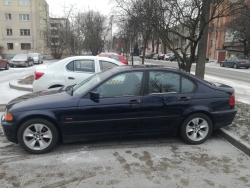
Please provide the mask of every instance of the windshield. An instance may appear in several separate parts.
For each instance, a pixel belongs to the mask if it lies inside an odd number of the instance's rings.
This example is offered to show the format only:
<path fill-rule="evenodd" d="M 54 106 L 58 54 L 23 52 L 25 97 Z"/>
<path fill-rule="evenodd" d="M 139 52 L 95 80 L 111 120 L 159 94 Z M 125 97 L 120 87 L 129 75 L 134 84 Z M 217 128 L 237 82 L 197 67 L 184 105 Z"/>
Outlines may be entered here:
<path fill-rule="evenodd" d="M 20 55 L 16 55 L 13 59 L 22 59 L 27 58 L 27 54 L 18 54 Z"/>
<path fill-rule="evenodd" d="M 106 71 L 109 69 L 107 69 L 103 71 L 93 75 L 93 76 L 90 77 L 84 80 L 80 83 L 74 86 L 73 89 L 73 93 L 77 95 L 82 95 L 85 91 L 89 91 L 92 87 L 96 85 L 107 78 L 108 75 L 110 75 L 110 72 Z"/>
<path fill-rule="evenodd" d="M 29 54 L 29 56 L 34 57 L 38 57 L 38 54 Z"/>

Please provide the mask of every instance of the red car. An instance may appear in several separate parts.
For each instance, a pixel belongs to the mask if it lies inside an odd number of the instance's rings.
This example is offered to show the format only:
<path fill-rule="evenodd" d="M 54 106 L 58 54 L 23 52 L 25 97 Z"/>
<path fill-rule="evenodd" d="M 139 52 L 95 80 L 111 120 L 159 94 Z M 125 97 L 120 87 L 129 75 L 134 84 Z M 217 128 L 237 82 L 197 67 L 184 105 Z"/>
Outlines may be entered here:
<path fill-rule="evenodd" d="M 114 53 L 100 53 L 102 54 L 98 54 L 98 56 L 107 57 L 114 59 L 123 63 L 127 65 L 128 65 L 128 63 L 124 57 L 124 56 Z"/>
<path fill-rule="evenodd" d="M 5 59 L 3 59 L 3 58 L 0 54 L 0 68 L 5 68 L 7 71 L 9 68 L 9 61 Z"/>

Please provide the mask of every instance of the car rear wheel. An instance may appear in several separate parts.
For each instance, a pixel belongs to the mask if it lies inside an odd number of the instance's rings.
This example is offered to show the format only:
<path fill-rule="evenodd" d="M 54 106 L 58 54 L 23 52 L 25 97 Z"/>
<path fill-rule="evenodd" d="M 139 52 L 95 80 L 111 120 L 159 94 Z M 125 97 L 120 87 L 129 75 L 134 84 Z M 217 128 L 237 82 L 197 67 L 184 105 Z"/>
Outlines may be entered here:
<path fill-rule="evenodd" d="M 223 63 L 220 63 L 221 68 L 222 67 L 225 67 Z"/>
<path fill-rule="evenodd" d="M 9 70 L 9 64 L 7 62 L 5 69 L 5 70 Z"/>
<path fill-rule="evenodd" d="M 244 67 L 247 69 L 249 69 L 249 67 Z"/>
<path fill-rule="evenodd" d="M 233 68 L 237 69 L 239 67 L 235 64 L 234 63 Z"/>
<path fill-rule="evenodd" d="M 38 118 L 36 119 L 32 119 L 27 121 L 23 123 L 18 131 L 18 141 L 21 147 L 26 151 L 33 154 L 40 154 L 45 153 L 51 150 L 57 145 L 58 141 L 58 132 L 55 126 L 51 122 L 44 119 L 40 119 Z"/>
<path fill-rule="evenodd" d="M 194 114 L 190 116 L 186 119 L 184 121 L 182 124 L 181 129 L 181 135 L 185 142 L 189 144 L 200 144 L 206 141 L 210 136 L 212 132 L 213 126 L 212 128 L 212 123 L 209 117 L 204 114 L 199 114 Z"/>

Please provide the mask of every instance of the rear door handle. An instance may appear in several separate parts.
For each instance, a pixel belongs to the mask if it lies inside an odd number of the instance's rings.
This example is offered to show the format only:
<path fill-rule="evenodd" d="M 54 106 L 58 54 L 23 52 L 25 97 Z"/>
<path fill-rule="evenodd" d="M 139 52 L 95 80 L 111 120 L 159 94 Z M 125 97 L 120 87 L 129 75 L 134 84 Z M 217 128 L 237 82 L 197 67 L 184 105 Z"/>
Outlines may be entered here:
<path fill-rule="evenodd" d="M 76 78 L 72 77 L 68 77 L 68 79 L 74 80 Z"/>
<path fill-rule="evenodd" d="M 188 97 L 181 97 L 180 96 L 179 101 L 189 101 L 191 99 Z"/>
<path fill-rule="evenodd" d="M 140 104 L 141 101 L 139 100 L 132 100 L 127 104 Z"/>

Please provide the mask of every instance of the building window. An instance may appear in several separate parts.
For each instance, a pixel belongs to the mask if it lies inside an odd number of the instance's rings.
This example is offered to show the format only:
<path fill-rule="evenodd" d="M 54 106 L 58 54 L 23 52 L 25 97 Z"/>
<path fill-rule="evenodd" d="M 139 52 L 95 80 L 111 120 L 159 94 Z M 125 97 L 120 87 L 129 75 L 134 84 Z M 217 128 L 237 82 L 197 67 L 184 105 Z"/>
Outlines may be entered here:
<path fill-rule="evenodd" d="M 4 5 L 10 5 L 11 1 L 10 3 L 10 0 L 4 0 Z"/>
<path fill-rule="evenodd" d="M 31 44 L 29 43 L 21 43 L 21 50 L 30 50 L 31 48 Z"/>
<path fill-rule="evenodd" d="M 19 14 L 19 20 L 24 21 L 28 21 L 29 19 L 29 14 Z"/>
<path fill-rule="evenodd" d="M 12 29 L 7 29 L 6 32 L 7 30 L 7 35 L 12 35 Z"/>
<path fill-rule="evenodd" d="M 11 14 L 7 13 L 5 15 L 5 19 L 7 20 L 11 20 Z"/>
<path fill-rule="evenodd" d="M 210 40 L 210 49 L 213 45 L 213 40 Z"/>
<path fill-rule="evenodd" d="M 30 36 L 30 29 L 20 29 L 20 35 L 23 36 Z"/>
<path fill-rule="evenodd" d="M 29 0 L 18 0 L 19 6 L 29 6 Z"/>
<path fill-rule="evenodd" d="M 9 50 L 13 50 L 13 43 L 7 43 L 7 49 Z"/>

